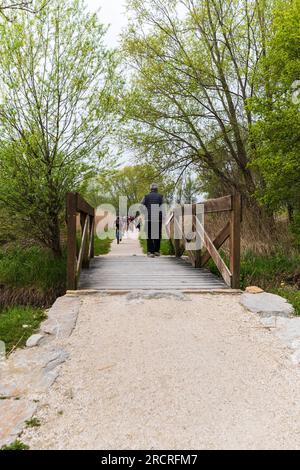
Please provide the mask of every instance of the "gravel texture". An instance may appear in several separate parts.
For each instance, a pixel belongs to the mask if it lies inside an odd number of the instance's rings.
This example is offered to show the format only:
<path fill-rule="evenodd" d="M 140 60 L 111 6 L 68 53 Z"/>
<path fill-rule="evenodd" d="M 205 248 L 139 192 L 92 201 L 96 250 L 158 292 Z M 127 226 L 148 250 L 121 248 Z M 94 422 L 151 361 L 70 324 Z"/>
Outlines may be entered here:
<path fill-rule="evenodd" d="M 124 296 L 105 296 L 96 294 L 82 297 L 78 320 L 72 335 L 64 340 L 64 348 L 70 357 L 60 368 L 59 377 L 50 389 L 40 395 L 37 414 L 42 423 L 39 428 L 27 428 L 20 438 L 33 449 L 300 449 L 300 382 L 299 367 L 292 364 L 289 351 L 279 339 L 260 323 L 259 317 L 241 307 L 239 295 L 189 295 L 190 301 L 186 302 L 179 298 L 144 298 L 141 304 L 138 297 L 129 299 Z"/>

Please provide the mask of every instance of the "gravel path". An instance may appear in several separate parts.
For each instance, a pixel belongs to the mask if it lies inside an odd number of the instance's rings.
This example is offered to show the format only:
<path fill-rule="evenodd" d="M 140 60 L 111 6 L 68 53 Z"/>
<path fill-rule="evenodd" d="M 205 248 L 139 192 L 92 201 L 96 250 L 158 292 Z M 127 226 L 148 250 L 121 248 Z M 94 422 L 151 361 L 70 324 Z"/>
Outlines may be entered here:
<path fill-rule="evenodd" d="M 268 329 L 263 328 L 256 317 L 247 312 L 239 305 L 239 295 L 191 295 L 157 299 L 134 296 L 108 296 L 97 294 L 83 297 L 76 329 L 66 342 L 65 347 L 71 357 L 61 368 L 59 377 L 48 393 L 41 396 L 37 416 L 42 422 L 40 428 L 27 429 L 20 438 L 34 449 L 237 449 L 300 448 L 300 384 L 299 369 L 289 361 L 287 351 Z"/>
<path fill-rule="evenodd" d="M 123 236 L 123 240 L 118 245 L 116 239 L 114 239 L 111 245 L 111 249 L 107 256 L 107 257 L 124 256 L 143 256 L 143 252 L 138 239 L 139 235 L 139 230 L 134 230 L 136 231 L 132 231 L 126 232 Z"/>

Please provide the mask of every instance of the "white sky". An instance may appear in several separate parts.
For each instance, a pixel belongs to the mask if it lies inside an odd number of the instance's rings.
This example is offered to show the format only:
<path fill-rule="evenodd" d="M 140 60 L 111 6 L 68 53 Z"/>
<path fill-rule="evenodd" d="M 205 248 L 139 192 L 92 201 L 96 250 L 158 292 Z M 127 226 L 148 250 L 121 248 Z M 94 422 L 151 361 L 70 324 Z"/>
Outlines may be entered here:
<path fill-rule="evenodd" d="M 107 45 L 110 47 L 116 47 L 118 44 L 119 35 L 127 23 L 125 8 L 126 0 L 85 0 L 88 7 L 91 11 L 96 11 L 100 9 L 99 17 L 102 23 L 106 25 L 110 25 L 107 35 Z"/>

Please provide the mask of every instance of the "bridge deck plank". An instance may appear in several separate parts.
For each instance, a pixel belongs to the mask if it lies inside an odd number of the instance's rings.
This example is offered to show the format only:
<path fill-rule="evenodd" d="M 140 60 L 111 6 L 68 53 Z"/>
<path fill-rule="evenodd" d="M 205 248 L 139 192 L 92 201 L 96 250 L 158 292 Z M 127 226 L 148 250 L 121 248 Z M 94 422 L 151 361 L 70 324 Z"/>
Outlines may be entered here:
<path fill-rule="evenodd" d="M 214 275 L 205 269 L 195 269 L 184 260 L 173 257 L 164 257 L 153 259 L 142 256 L 130 256 L 114 257 L 100 256 L 95 258 L 92 262 L 89 270 L 83 270 L 81 275 L 79 289 L 108 290 L 137 290 L 141 289 L 158 290 L 178 290 L 182 289 L 205 290 L 224 289 L 228 288 L 221 278 Z"/>

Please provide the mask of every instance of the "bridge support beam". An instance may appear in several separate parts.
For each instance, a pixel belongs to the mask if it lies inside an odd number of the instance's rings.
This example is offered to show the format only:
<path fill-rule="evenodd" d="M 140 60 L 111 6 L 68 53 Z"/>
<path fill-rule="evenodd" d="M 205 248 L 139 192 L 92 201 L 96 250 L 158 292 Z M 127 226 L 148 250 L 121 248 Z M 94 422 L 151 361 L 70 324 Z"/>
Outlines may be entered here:
<path fill-rule="evenodd" d="M 77 290 L 76 267 L 77 250 L 76 231 L 76 223 L 77 207 L 76 194 L 72 193 L 68 193 L 67 196 L 67 290 Z"/>
<path fill-rule="evenodd" d="M 231 213 L 230 236 L 230 260 L 231 282 L 231 287 L 235 289 L 240 289 L 240 248 L 241 226 L 241 195 L 236 192 L 232 196 L 232 209 Z"/>
<path fill-rule="evenodd" d="M 67 290 L 76 290 L 78 286 L 78 282 L 81 270 L 81 268 L 89 268 L 90 260 L 94 255 L 94 249 L 93 245 L 94 241 L 95 215 L 95 210 L 77 193 L 68 193 L 66 197 L 66 202 L 67 242 Z M 80 235 L 77 231 L 77 214 L 80 214 L 81 236 L 81 240 L 79 249 L 77 249 L 77 234 L 79 242 Z"/>

